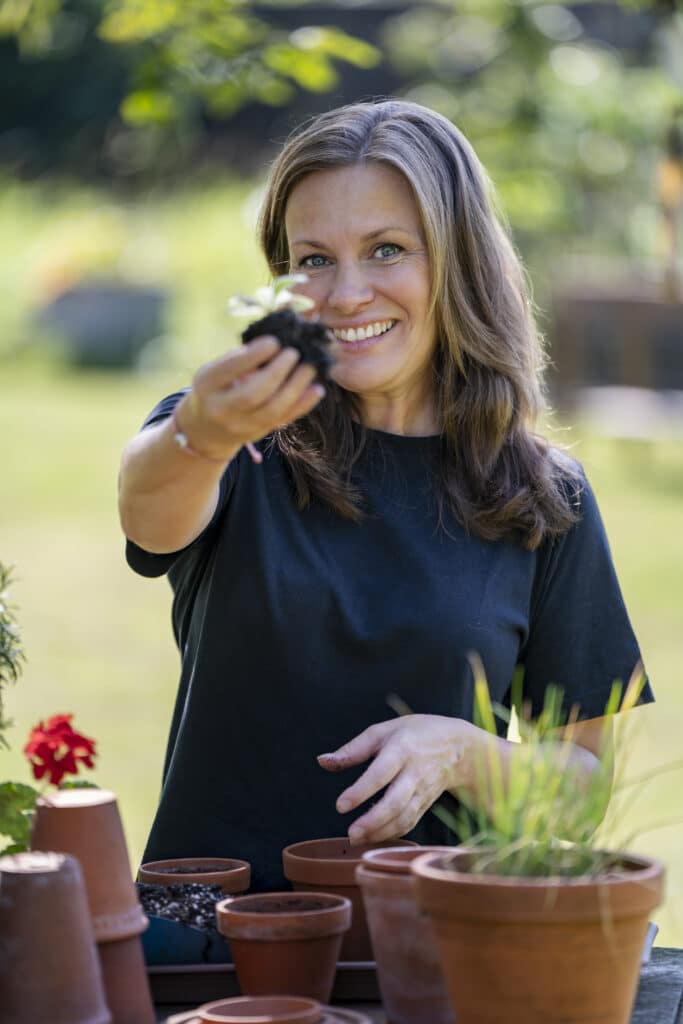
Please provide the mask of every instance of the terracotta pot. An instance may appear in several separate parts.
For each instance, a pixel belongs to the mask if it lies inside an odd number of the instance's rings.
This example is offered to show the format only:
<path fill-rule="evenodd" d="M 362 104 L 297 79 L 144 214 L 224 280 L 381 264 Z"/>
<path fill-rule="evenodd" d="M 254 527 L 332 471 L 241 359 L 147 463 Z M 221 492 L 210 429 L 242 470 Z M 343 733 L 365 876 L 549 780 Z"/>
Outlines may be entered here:
<path fill-rule="evenodd" d="M 112 1018 L 105 1002 L 103 981 L 80 866 L 72 856 L 48 852 L 22 854 L 0 858 L 0 1015 L 4 1024 L 21 1024 L 48 1021 L 52 1024 L 110 1024 Z"/>
<path fill-rule="evenodd" d="M 272 995 L 274 996 L 247 996 L 212 1002 L 201 1006 L 197 1012 L 202 1024 L 318 1024 L 323 1016 L 323 1007 L 317 1001 L 300 997 Z"/>
<path fill-rule="evenodd" d="M 307 997 L 323 1003 L 330 999 L 343 934 L 351 926 L 351 902 L 343 897 L 324 893 L 307 894 L 284 892 L 258 894 L 227 899 L 216 904 L 218 930 L 229 939 L 241 992 L 248 995 L 288 994 Z"/>
<path fill-rule="evenodd" d="M 139 935 L 147 926 L 147 920 L 139 903 L 133 880 L 121 821 L 115 795 L 109 791 L 89 788 L 58 791 L 47 798 L 39 798 L 32 824 L 31 849 L 55 849 L 74 855 L 81 864 L 94 931 L 100 956 L 107 1000 L 115 1024 L 155 1024 L 155 1017 Z"/>
<path fill-rule="evenodd" d="M 400 846 L 417 847 L 416 843 L 406 840 L 395 840 L 383 843 L 351 846 L 347 836 L 296 843 L 283 849 L 283 864 L 285 876 L 297 891 L 323 891 L 343 896 L 351 901 L 353 912 L 351 928 L 344 938 L 340 955 L 341 961 L 372 961 L 374 957 L 366 921 L 363 901 L 355 876 L 355 871 L 364 853 L 372 849 Z"/>
<path fill-rule="evenodd" d="M 220 885 L 225 894 L 238 894 L 246 892 L 249 888 L 251 876 L 251 868 L 249 863 L 243 860 L 220 858 L 198 858 L 180 858 L 144 863 L 138 870 L 137 881 L 141 883 L 161 885 L 197 883 L 208 885 Z"/>
<path fill-rule="evenodd" d="M 433 921 L 447 986 L 458 1024 L 575 1024 L 629 1024 L 638 981 L 641 953 L 648 926 L 648 914 L 661 902 L 664 872 L 662 863 L 626 854 L 619 858 L 624 866 L 599 878 L 517 878 L 470 874 L 467 869 L 471 854 L 457 851 L 449 856 L 428 853 L 414 861 L 411 868 L 417 877 L 417 902 Z"/>
<path fill-rule="evenodd" d="M 31 848 L 35 850 L 57 850 L 73 854 L 81 863 L 97 942 L 118 939 L 142 932 L 148 924 L 139 903 L 133 880 L 121 821 L 115 795 L 109 791 L 89 788 L 58 791 L 50 796 L 38 798 L 32 826 Z"/>
<path fill-rule="evenodd" d="M 426 852 L 453 853 L 453 847 L 425 847 L 413 848 L 391 847 L 366 852 L 356 870 L 356 878 L 360 886 L 377 966 L 377 977 L 388 1024 L 454 1024 L 454 1016 L 447 993 L 431 920 L 420 913 L 416 900 L 416 880 L 411 870 L 411 863 Z"/>

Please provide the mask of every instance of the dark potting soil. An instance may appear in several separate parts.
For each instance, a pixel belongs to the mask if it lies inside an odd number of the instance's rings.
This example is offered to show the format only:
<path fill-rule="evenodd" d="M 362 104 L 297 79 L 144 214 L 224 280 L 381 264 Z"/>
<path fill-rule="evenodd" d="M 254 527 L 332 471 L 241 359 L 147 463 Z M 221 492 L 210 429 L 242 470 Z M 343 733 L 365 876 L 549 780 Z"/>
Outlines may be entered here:
<path fill-rule="evenodd" d="M 215 904 L 226 897 L 219 885 L 209 885 L 194 883 L 159 885 L 136 883 L 139 899 L 145 913 L 185 924 L 207 932 L 218 934 L 215 915 Z"/>
<path fill-rule="evenodd" d="M 301 354 L 301 361 L 314 365 L 321 380 L 327 379 L 334 360 L 330 348 L 332 341 L 331 333 L 324 323 L 307 321 L 289 309 L 283 309 L 270 314 L 248 326 L 241 336 L 242 342 L 246 343 L 256 336 L 267 334 L 275 335 L 283 347 L 295 347 Z"/>

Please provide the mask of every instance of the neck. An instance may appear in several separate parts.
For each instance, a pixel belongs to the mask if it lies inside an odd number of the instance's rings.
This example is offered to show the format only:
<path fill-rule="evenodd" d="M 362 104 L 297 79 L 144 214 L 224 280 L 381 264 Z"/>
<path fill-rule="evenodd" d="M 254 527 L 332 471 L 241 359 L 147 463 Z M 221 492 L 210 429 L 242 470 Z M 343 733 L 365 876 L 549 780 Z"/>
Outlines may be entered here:
<path fill-rule="evenodd" d="M 360 415 L 363 425 L 369 428 L 400 435 L 425 436 L 438 434 L 441 430 L 432 399 L 417 402 L 381 397 L 374 398 L 365 395 L 360 404 Z"/>

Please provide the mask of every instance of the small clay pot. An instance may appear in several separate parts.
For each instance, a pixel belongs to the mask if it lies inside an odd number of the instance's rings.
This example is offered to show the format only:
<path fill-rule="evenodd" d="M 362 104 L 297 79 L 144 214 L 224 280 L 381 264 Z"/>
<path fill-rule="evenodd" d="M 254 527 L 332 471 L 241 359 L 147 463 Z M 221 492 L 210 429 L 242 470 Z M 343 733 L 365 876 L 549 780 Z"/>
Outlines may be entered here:
<path fill-rule="evenodd" d="M 317 1024 L 323 1017 L 323 1008 L 319 1002 L 301 997 L 271 995 L 273 996 L 246 996 L 211 1002 L 199 1007 L 197 1013 L 202 1024 Z"/>
<path fill-rule="evenodd" d="M 48 1021 L 52 1024 L 110 1024 L 112 1018 L 106 1004 L 103 983 L 81 869 L 75 858 L 59 853 L 43 852 L 21 854 L 0 858 L 0 1014 L 3 1024 L 22 1024 Z"/>
<path fill-rule="evenodd" d="M 350 927 L 352 910 L 349 899 L 332 894 L 284 892 L 256 894 L 222 900 L 216 906 L 217 928 L 229 940 L 241 993 L 251 995 L 287 994 L 307 997 L 325 1004 L 331 995 L 343 934 Z"/>
<path fill-rule="evenodd" d="M 420 913 L 416 899 L 416 881 L 411 869 L 411 862 L 425 853 L 450 853 L 454 848 L 433 846 L 413 848 L 394 847 L 367 851 L 355 872 L 362 892 L 377 968 L 377 978 L 387 1018 L 393 1024 L 454 1024 L 454 1016 L 447 993 L 432 924 L 428 918 Z"/>
<path fill-rule="evenodd" d="M 355 871 L 364 853 L 374 849 L 392 847 L 418 847 L 417 843 L 407 840 L 393 840 L 389 842 L 352 846 L 346 836 L 295 843 L 285 848 L 282 855 L 285 876 L 292 884 L 295 891 L 324 891 L 346 897 L 351 901 L 353 909 L 352 924 L 342 943 L 340 957 L 341 961 L 372 961 L 374 957 L 366 920 L 362 896 L 355 877 Z"/>
<path fill-rule="evenodd" d="M 60 791 L 38 799 L 32 825 L 31 849 L 56 849 L 74 855 L 81 864 L 92 922 L 101 963 L 107 1002 L 115 1024 L 155 1024 L 155 1016 L 139 935 L 149 924 L 137 898 L 116 798 L 111 791 L 87 788 Z"/>
<path fill-rule="evenodd" d="M 138 871 L 137 881 L 141 883 L 161 885 L 198 883 L 208 885 L 220 885 L 223 893 L 234 895 L 246 892 L 249 888 L 251 877 L 251 867 L 247 861 L 235 859 L 194 857 L 196 858 L 180 858 L 143 863 Z"/>

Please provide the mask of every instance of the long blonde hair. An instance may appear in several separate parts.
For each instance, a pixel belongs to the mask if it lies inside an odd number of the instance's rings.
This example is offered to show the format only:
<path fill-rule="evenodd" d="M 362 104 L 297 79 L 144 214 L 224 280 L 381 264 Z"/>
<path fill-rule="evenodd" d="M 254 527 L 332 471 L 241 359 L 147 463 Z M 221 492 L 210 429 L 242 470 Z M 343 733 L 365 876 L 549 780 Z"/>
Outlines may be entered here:
<path fill-rule="evenodd" d="M 290 263 L 284 213 L 294 185 L 314 171 L 372 162 L 387 165 L 401 172 L 412 187 L 426 239 L 432 280 L 431 311 L 435 317 L 438 342 L 433 366 L 437 411 L 443 435 L 439 496 L 465 528 L 484 539 L 514 538 L 532 550 L 546 537 L 563 533 L 577 518 L 575 492 L 579 476 L 569 460 L 534 432 L 538 415 L 544 404 L 542 384 L 543 351 L 534 318 L 524 272 L 507 232 L 493 209 L 492 191 L 485 172 L 468 141 L 451 121 L 411 101 L 386 100 L 353 104 L 319 115 L 292 135 L 272 167 L 259 225 L 260 241 L 273 275 L 285 273 Z M 300 508 L 307 507 L 313 493 L 345 517 L 362 518 L 362 497 L 349 482 L 351 469 L 362 448 L 363 438 L 353 431 L 354 397 L 334 384 L 314 412 L 275 434 L 275 440 L 290 466 Z"/>

